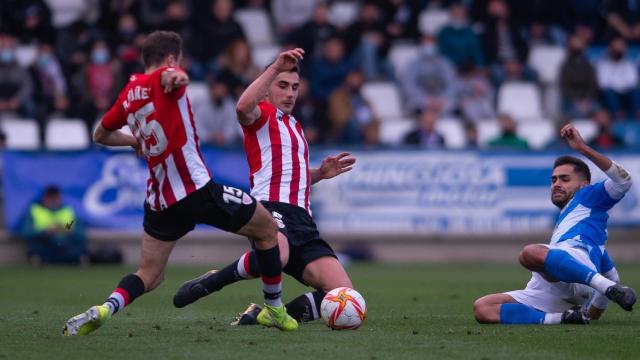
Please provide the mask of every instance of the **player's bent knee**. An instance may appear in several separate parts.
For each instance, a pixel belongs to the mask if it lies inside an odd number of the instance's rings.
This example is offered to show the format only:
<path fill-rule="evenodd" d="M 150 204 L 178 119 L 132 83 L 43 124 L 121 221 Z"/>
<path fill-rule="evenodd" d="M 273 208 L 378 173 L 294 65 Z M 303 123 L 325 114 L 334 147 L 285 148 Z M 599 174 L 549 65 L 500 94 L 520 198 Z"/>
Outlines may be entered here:
<path fill-rule="evenodd" d="M 475 300 L 473 306 L 473 310 L 476 321 L 483 324 L 493 323 L 496 321 L 492 319 L 491 312 L 493 307 L 482 298 Z"/>
<path fill-rule="evenodd" d="M 546 255 L 546 248 L 539 245 L 534 244 L 532 245 L 526 245 L 520 253 L 518 259 L 521 265 L 529 269 L 536 270 L 544 266 L 545 259 Z"/>

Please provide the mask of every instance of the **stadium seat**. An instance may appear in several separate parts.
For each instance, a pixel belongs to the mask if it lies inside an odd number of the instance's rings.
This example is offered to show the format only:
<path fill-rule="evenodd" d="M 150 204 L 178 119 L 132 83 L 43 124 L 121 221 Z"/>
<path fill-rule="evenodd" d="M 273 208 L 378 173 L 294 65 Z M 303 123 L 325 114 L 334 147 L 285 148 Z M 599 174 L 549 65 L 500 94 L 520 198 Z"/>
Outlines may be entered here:
<path fill-rule="evenodd" d="M 246 36 L 249 43 L 252 47 L 258 45 L 267 45 L 274 44 L 274 37 L 271 23 L 268 14 L 265 10 L 256 8 L 250 9 L 239 9 L 235 11 L 234 16 L 235 20 L 240 24 Z"/>
<path fill-rule="evenodd" d="M 45 134 L 45 145 L 48 150 L 78 150 L 87 148 L 91 144 L 85 122 L 79 119 L 50 119 L 47 124 Z"/>
<path fill-rule="evenodd" d="M 191 82 L 187 88 L 187 94 L 191 104 L 193 110 L 194 109 L 199 106 L 198 105 L 203 103 L 209 101 L 209 90 L 208 86 L 206 82 Z"/>
<path fill-rule="evenodd" d="M 544 149 L 547 144 L 555 138 L 555 129 L 554 124 L 550 121 L 540 119 L 542 120 L 537 121 L 521 123 L 518 125 L 517 134 L 528 142 L 531 149 L 535 149 L 537 150 Z"/>
<path fill-rule="evenodd" d="M 449 21 L 449 14 L 446 10 L 440 9 L 436 9 L 432 10 L 425 10 L 420 13 L 419 18 L 418 27 L 421 34 L 425 35 L 429 34 L 433 35 L 437 35 L 440 29 L 446 25 Z"/>
<path fill-rule="evenodd" d="M 404 138 L 406 134 L 410 132 L 416 125 L 416 123 L 413 119 L 400 118 L 390 121 L 386 121 L 381 123 L 380 130 L 380 143 L 387 145 L 397 145 L 402 144 Z"/>
<path fill-rule="evenodd" d="M 252 54 L 253 62 L 258 68 L 263 69 L 272 62 L 276 59 L 281 50 L 280 46 L 274 45 L 260 45 L 252 48 Z"/>
<path fill-rule="evenodd" d="M 442 118 L 437 121 L 436 126 L 436 131 L 441 134 L 444 138 L 446 147 L 450 149 L 461 149 L 465 147 L 466 143 L 464 130 L 464 126 L 460 120 L 456 118 Z"/>
<path fill-rule="evenodd" d="M 401 43 L 397 44 L 392 44 L 389 54 L 389 58 L 394 68 L 396 76 L 403 73 L 405 68 L 409 61 L 410 61 L 418 56 L 418 46 L 414 44 L 406 43 Z"/>
<path fill-rule="evenodd" d="M 545 84 L 554 84 L 558 79 L 559 71 L 561 66 L 565 59 L 566 55 L 565 49 L 559 46 L 537 45 L 532 48 L 529 54 L 529 59 L 528 63 L 538 74 L 541 81 Z"/>
<path fill-rule="evenodd" d="M 500 135 L 500 127 L 497 120 L 484 120 L 477 123 L 476 124 L 478 135 L 478 145 L 482 148 L 487 147 L 488 142 L 494 138 Z"/>
<path fill-rule="evenodd" d="M 401 104 L 400 93 L 395 83 L 391 82 L 370 82 L 363 85 L 361 91 L 362 96 L 370 103 L 376 115 L 380 117 L 383 122 L 389 119 L 394 119 L 401 118 L 403 115 Z"/>
<path fill-rule="evenodd" d="M 63 28 L 84 16 L 87 16 L 87 13 L 92 13 L 92 6 L 90 1 L 82 0 L 45 0 L 52 13 L 52 22 L 55 28 Z"/>
<path fill-rule="evenodd" d="M 40 146 L 40 134 L 38 125 L 35 119 L 15 119 L 3 119 L 1 123 L 2 129 L 6 136 L 6 146 L 8 149 L 23 150 L 37 150 Z"/>
<path fill-rule="evenodd" d="M 335 26 L 340 28 L 345 27 L 349 25 L 355 20 L 358 15 L 358 11 L 359 7 L 357 2 L 349 1 L 337 1 L 330 4 L 329 15 L 329 22 Z"/>
<path fill-rule="evenodd" d="M 498 112 L 509 114 L 517 121 L 539 120 L 543 118 L 542 113 L 541 95 L 540 90 L 535 84 L 526 82 L 506 82 L 498 89 Z"/>
<path fill-rule="evenodd" d="M 38 50 L 37 46 L 33 45 L 21 45 L 16 47 L 16 51 L 15 54 L 16 58 L 16 62 L 21 66 L 27 68 L 34 64 L 38 55 Z"/>
<path fill-rule="evenodd" d="M 576 119 L 571 122 L 580 133 L 585 141 L 588 142 L 592 140 L 597 135 L 598 129 L 597 125 L 593 120 L 589 119 Z"/>

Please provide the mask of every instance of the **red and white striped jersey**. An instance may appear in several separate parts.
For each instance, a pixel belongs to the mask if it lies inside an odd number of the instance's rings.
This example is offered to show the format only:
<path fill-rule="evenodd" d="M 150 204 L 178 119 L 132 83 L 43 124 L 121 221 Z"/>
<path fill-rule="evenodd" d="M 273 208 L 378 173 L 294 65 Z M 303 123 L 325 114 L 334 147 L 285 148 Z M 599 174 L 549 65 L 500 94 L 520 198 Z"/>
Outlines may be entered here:
<path fill-rule="evenodd" d="M 206 167 L 200 150 L 190 103 L 187 97 L 185 85 L 165 95 L 160 83 L 161 73 L 169 68 L 164 67 L 150 74 L 138 74 L 132 75 L 113 106 L 102 119 L 102 125 L 107 129 L 112 131 L 128 125 L 144 152 L 150 172 L 150 176 L 147 182 L 147 202 L 152 210 L 159 211 L 167 208 L 209 182 L 212 177 Z"/>
<path fill-rule="evenodd" d="M 249 126 L 243 126 L 244 138 L 244 146 L 250 168 L 250 179 L 251 195 L 260 200 L 282 202 L 301 207 L 310 213 L 309 204 L 310 177 L 309 172 L 309 156 L 308 145 L 301 125 L 293 116 L 285 114 L 270 103 L 263 101 L 258 105 L 261 111 L 261 117 Z"/>

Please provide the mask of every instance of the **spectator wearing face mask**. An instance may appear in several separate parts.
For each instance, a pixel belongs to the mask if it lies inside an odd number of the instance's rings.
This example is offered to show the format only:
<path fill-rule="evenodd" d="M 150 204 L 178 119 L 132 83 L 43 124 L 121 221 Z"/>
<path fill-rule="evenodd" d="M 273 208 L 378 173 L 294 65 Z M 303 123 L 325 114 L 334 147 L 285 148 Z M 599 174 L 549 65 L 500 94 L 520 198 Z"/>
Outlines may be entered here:
<path fill-rule="evenodd" d="M 449 9 L 450 21 L 438 34 L 438 41 L 440 52 L 458 67 L 458 69 L 468 64 L 475 64 L 475 66 L 484 66 L 484 57 L 480 40 L 472 29 L 468 21 L 467 9 L 460 3 L 452 5 Z"/>
<path fill-rule="evenodd" d="M 55 54 L 51 44 L 40 44 L 38 51 L 38 55 L 35 63 L 30 69 L 36 84 L 34 98 L 36 106 L 36 111 L 35 116 L 40 124 L 42 130 L 44 130 L 44 124 L 47 118 L 53 116 L 66 117 L 69 106 L 67 83 L 62 71 L 61 65 Z M 41 130 L 41 135 L 45 132 Z"/>
<path fill-rule="evenodd" d="M 562 98 L 562 106 L 563 114 L 567 119 L 590 117 L 598 106 L 598 84 L 595 69 L 584 54 L 585 43 L 582 37 L 574 35 L 569 39 L 568 50 L 568 55 L 561 67 L 560 72 L 560 87 Z"/>
<path fill-rule="evenodd" d="M 605 106 L 617 119 L 632 118 L 640 119 L 640 93 L 638 90 L 638 70 L 632 61 L 626 57 L 627 45 L 624 39 L 620 38 L 614 38 L 609 44 L 607 56 L 600 60 L 596 66 L 598 82 L 602 95 L 603 102 Z"/>
<path fill-rule="evenodd" d="M 0 34 L 0 115 L 20 116 L 31 117 L 33 114 L 31 97 L 33 93 L 33 86 L 31 77 L 27 70 L 16 63 L 16 41 L 13 36 L 6 34 Z"/>
<path fill-rule="evenodd" d="M 235 100 L 231 95 L 231 91 L 225 79 L 217 78 L 209 83 L 209 90 L 210 98 L 206 101 L 194 105 L 194 111 L 197 130 L 202 143 L 217 146 L 225 146 L 239 144 L 242 137 L 242 131 L 240 126 L 237 121 L 237 117 L 235 109 Z"/>
<path fill-rule="evenodd" d="M 408 63 L 403 74 L 400 74 L 400 83 L 406 98 L 406 104 L 411 112 L 418 113 L 428 107 L 436 110 L 444 116 L 450 115 L 456 106 L 456 95 L 457 77 L 455 69 L 452 63 L 438 52 L 436 39 L 431 35 L 426 35 L 422 38 L 419 55 Z"/>

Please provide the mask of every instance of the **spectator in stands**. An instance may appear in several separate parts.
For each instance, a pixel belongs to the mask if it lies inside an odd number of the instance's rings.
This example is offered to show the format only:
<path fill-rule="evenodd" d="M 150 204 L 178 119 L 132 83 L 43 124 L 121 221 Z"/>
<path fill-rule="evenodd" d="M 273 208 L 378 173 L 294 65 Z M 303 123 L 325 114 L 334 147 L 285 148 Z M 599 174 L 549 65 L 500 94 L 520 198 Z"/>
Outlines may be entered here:
<path fill-rule="evenodd" d="M 603 150 L 609 150 L 624 147 L 625 143 L 622 139 L 613 133 L 612 126 L 612 121 L 610 113 L 604 109 L 600 109 L 593 114 L 593 121 L 598 125 L 598 133 L 587 145 Z"/>
<path fill-rule="evenodd" d="M 436 108 L 439 112 L 446 116 L 450 115 L 454 109 L 456 105 L 455 93 L 458 80 L 454 66 L 448 59 L 438 53 L 435 36 L 425 34 L 422 38 L 419 55 L 408 63 L 404 72 L 400 78 L 400 84 L 407 99 L 406 104 L 409 110 L 414 113 L 418 113 L 428 107 Z"/>
<path fill-rule="evenodd" d="M 560 89 L 562 97 L 562 108 L 563 114 L 567 119 L 583 118 L 590 117 L 598 106 L 598 83 L 595 69 L 584 54 L 584 41 L 582 37 L 577 35 L 572 35 L 569 41 L 568 48 L 568 55 L 564 62 L 561 66 L 559 75 Z"/>
<path fill-rule="evenodd" d="M 333 91 L 329 97 L 328 104 L 328 116 L 330 124 L 328 139 L 329 142 L 340 144 L 347 144 L 351 145 L 360 144 L 374 145 L 378 143 L 379 120 L 375 115 L 371 107 L 361 94 L 361 90 L 364 80 L 364 76 L 360 70 L 353 70 L 348 73 L 344 82 L 340 87 Z"/>
<path fill-rule="evenodd" d="M 201 14 L 196 12 L 196 33 L 194 47 L 194 55 L 199 62 L 203 67 L 204 73 L 217 71 L 217 59 L 234 40 L 244 39 L 245 35 L 239 23 L 234 20 L 232 16 L 233 12 L 233 2 L 230 0 L 213 0 L 209 9 Z M 203 1 L 202 4 L 207 3 Z"/>
<path fill-rule="evenodd" d="M 141 18 L 141 13 L 143 9 L 140 5 L 140 2 L 136 0 L 105 0 L 100 2 L 100 15 L 98 21 L 98 27 L 108 32 L 112 31 L 117 28 L 119 20 L 124 14 L 132 14 L 138 23 Z M 165 9 L 163 5 L 161 9 Z"/>
<path fill-rule="evenodd" d="M 479 147 L 478 136 L 478 132 L 476 127 L 474 123 L 467 121 L 464 123 L 465 149 L 472 150 L 477 150 Z"/>
<path fill-rule="evenodd" d="M 397 39 L 417 39 L 418 37 L 417 20 L 421 9 L 421 5 L 419 1 L 405 0 L 392 0 L 388 1 L 380 1 L 379 4 L 382 8 L 383 13 L 387 15 L 389 19 L 387 26 L 387 32 L 392 40 Z"/>
<path fill-rule="evenodd" d="M 444 147 L 444 137 L 436 131 L 435 126 L 440 115 L 439 109 L 432 107 L 426 107 L 419 115 L 417 124 L 417 128 L 405 135 L 403 143 L 407 145 L 417 145 L 423 148 L 430 149 L 440 149 Z"/>
<path fill-rule="evenodd" d="M 36 83 L 34 98 L 36 106 L 35 113 L 35 117 L 40 124 L 41 129 L 41 133 L 43 133 L 46 118 L 53 116 L 66 117 L 69 106 L 69 101 L 67 93 L 67 83 L 62 70 L 60 63 L 55 54 L 52 46 L 46 43 L 39 46 L 39 52 L 35 63 L 30 70 Z"/>
<path fill-rule="evenodd" d="M 217 78 L 209 83 L 210 100 L 205 102 L 194 104 L 194 109 L 197 130 L 202 143 L 218 146 L 226 146 L 240 143 L 242 136 L 242 132 L 236 118 L 235 106 L 236 100 L 231 96 L 231 92 L 227 83 Z"/>
<path fill-rule="evenodd" d="M 538 76 L 536 71 L 516 58 L 506 59 L 501 67 L 494 67 L 492 73 L 492 81 L 495 87 L 499 87 L 506 82 L 530 82 L 537 83 Z"/>
<path fill-rule="evenodd" d="M 633 42 L 638 43 L 640 40 L 640 5 L 635 1 L 619 0 L 606 2 L 606 6 L 608 6 L 606 20 L 609 27 L 606 35 L 610 37 L 621 37 L 627 42 Z"/>
<path fill-rule="evenodd" d="M 33 85 L 31 77 L 28 71 L 16 62 L 16 40 L 13 36 L 6 34 L 0 34 L 0 115 L 7 115 L 33 117 L 33 103 L 31 97 L 33 93 Z"/>
<path fill-rule="evenodd" d="M 347 73 L 353 68 L 352 61 L 346 55 L 344 42 L 340 37 L 335 36 L 328 38 L 324 46 L 322 56 L 311 59 L 310 71 L 309 76 L 310 80 L 311 94 L 315 100 L 325 102 L 333 90 L 340 86 L 346 77 Z"/>
<path fill-rule="evenodd" d="M 617 119 L 630 118 L 635 118 L 640 119 L 640 92 L 638 89 L 638 70 L 632 60 L 626 56 L 627 50 L 627 46 L 625 40 L 621 38 L 614 38 L 609 45 L 607 56 L 599 61 L 596 66 L 597 72 L 598 83 L 602 93 L 604 105 Z"/>
<path fill-rule="evenodd" d="M 474 67 L 472 63 L 467 63 L 460 68 L 460 77 L 459 84 L 457 88 L 457 96 L 459 103 L 459 109 L 463 117 L 468 120 L 474 122 L 495 118 L 495 114 L 493 106 L 494 91 L 488 78 L 486 71 Z"/>
<path fill-rule="evenodd" d="M 505 0 L 490 0 L 487 8 L 488 16 L 483 26 L 482 38 L 484 45 L 486 59 L 493 73 L 498 73 L 493 77 L 501 78 L 500 73 L 503 72 L 502 66 L 509 60 L 517 59 L 521 64 L 526 64 L 528 53 L 528 46 L 520 30 L 520 24 L 516 23 L 511 16 L 509 7 Z"/>
<path fill-rule="evenodd" d="M 271 0 L 271 14 L 276 26 L 276 32 L 281 40 L 286 40 L 293 32 L 311 19 L 314 11 L 320 2 L 320 0 Z"/>
<path fill-rule="evenodd" d="M 325 119 L 319 119 L 315 110 L 315 105 L 310 93 L 310 87 L 308 79 L 304 77 L 301 77 L 298 89 L 298 95 L 294 109 L 293 114 L 297 121 L 301 122 L 308 144 L 316 144 L 320 142 L 320 129 L 326 130 L 326 121 L 322 121 Z M 322 131 L 324 135 L 327 131 Z"/>
<path fill-rule="evenodd" d="M 466 7 L 462 4 L 458 3 L 453 5 L 449 9 L 449 21 L 440 31 L 438 35 L 438 46 L 441 53 L 460 69 L 463 66 L 468 66 L 468 64 L 474 64 L 477 66 L 484 66 L 484 55 L 483 57 L 481 42 L 471 27 L 468 21 Z"/>
<path fill-rule="evenodd" d="M 160 29 L 163 25 L 165 23 L 168 5 L 172 0 L 138 0 L 140 12 L 140 21 L 144 28 L 151 29 Z M 199 1 L 208 5 L 207 12 L 210 8 L 210 1 Z"/>
<path fill-rule="evenodd" d="M 116 81 L 120 84 L 125 84 L 131 74 L 145 72 L 140 60 L 140 51 L 144 35 L 140 30 L 138 22 L 134 16 L 130 14 L 125 14 L 120 17 L 117 34 L 114 35 L 110 44 L 110 48 L 114 50 L 114 56 L 119 62 L 121 66 L 121 78 Z"/>
<path fill-rule="evenodd" d="M 502 149 L 525 150 L 530 148 L 527 141 L 519 137 L 516 133 L 517 129 L 517 125 L 511 116 L 504 114 L 499 114 L 498 119 L 500 130 L 500 136 L 490 140 L 488 144 L 490 148 L 497 149 Z"/>
<path fill-rule="evenodd" d="M 250 46 L 244 38 L 238 38 L 230 43 L 218 61 L 217 67 L 219 70 L 215 76 L 219 77 L 225 81 L 231 90 L 232 95 L 236 98 L 240 96 L 246 87 L 260 74 L 261 70 L 253 63 Z"/>
<path fill-rule="evenodd" d="M 51 21 L 52 14 L 47 4 L 44 0 L 3 0 L 0 9 L 0 23 L 5 31 L 9 31 L 17 36 L 20 43 L 24 44 L 53 43 L 55 36 Z"/>
<path fill-rule="evenodd" d="M 75 80 L 83 90 L 78 100 L 80 109 L 77 115 L 84 120 L 91 135 L 95 120 L 102 114 L 107 111 L 112 101 L 117 94 L 117 80 L 121 78 L 120 73 L 120 67 L 118 62 L 112 59 L 110 49 L 105 41 L 99 40 L 94 43 L 91 50 L 89 62 L 79 74 L 79 78 Z"/>
<path fill-rule="evenodd" d="M 324 43 L 331 37 L 337 33 L 337 29 L 329 21 L 329 5 L 323 2 L 317 5 L 310 20 L 298 28 L 289 35 L 285 42 L 293 45 L 293 47 L 299 47 L 305 49 L 305 58 L 310 59 L 316 56 L 320 56 L 323 52 Z M 309 62 L 302 62 L 303 70 L 303 74 L 308 74 L 308 70 L 303 67 L 308 66 Z"/>
<path fill-rule="evenodd" d="M 73 263 L 88 264 L 89 259 L 86 247 L 86 237 L 72 207 L 63 204 L 61 192 L 57 186 L 47 186 L 41 199 L 31 205 L 22 223 L 20 234 L 21 238 L 27 242 L 27 255 L 29 262 L 33 265 L 39 265 L 43 263 Z"/>
<path fill-rule="evenodd" d="M 380 7 L 375 2 L 367 1 L 362 4 L 359 14 L 358 20 L 348 26 L 344 33 L 344 37 L 347 51 L 349 55 L 354 57 L 355 62 L 362 70 L 367 80 L 388 79 L 393 79 L 393 72 L 391 63 L 387 60 L 390 47 L 390 37 L 387 31 L 387 25 Z"/>

